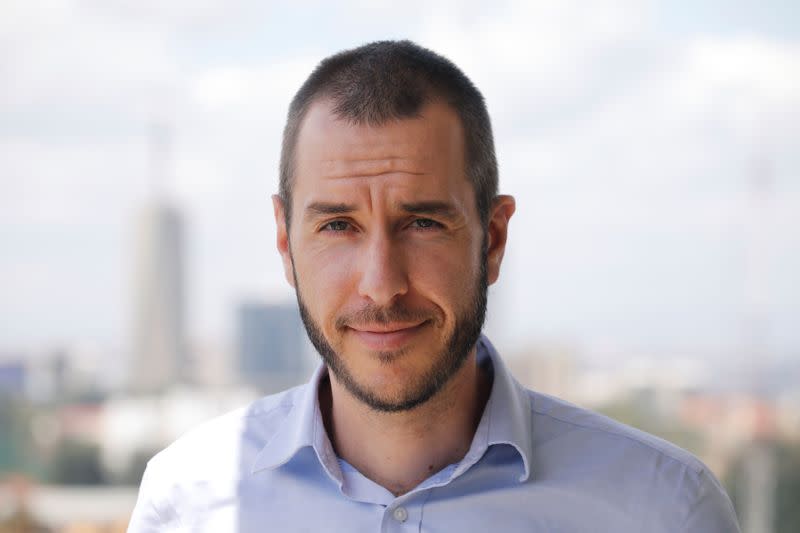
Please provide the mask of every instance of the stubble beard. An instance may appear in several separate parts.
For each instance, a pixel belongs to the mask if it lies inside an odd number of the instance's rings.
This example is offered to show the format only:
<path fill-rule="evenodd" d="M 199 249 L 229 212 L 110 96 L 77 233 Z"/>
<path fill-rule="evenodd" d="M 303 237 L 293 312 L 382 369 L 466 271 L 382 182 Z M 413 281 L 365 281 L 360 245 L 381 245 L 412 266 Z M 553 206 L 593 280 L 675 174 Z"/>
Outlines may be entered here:
<path fill-rule="evenodd" d="M 460 370 L 469 356 L 481 333 L 486 313 L 488 288 L 486 243 L 484 238 L 480 260 L 479 273 L 474 282 L 468 303 L 456 316 L 454 327 L 439 353 L 430 355 L 434 363 L 430 369 L 403 389 L 398 397 L 386 398 L 358 381 L 350 371 L 344 357 L 335 351 L 310 313 L 303 300 L 299 279 L 292 263 L 299 311 L 310 341 L 320 355 L 330 371 L 351 395 L 373 410 L 381 412 L 399 412 L 412 410 L 434 397 Z M 377 323 L 388 323 L 394 321 L 414 321 L 428 316 L 399 304 L 388 308 L 366 307 L 346 319 Z M 378 359 L 383 364 L 389 364 L 404 352 L 378 352 Z M 336 320 L 336 328 L 344 328 L 347 321 L 342 317 Z"/>

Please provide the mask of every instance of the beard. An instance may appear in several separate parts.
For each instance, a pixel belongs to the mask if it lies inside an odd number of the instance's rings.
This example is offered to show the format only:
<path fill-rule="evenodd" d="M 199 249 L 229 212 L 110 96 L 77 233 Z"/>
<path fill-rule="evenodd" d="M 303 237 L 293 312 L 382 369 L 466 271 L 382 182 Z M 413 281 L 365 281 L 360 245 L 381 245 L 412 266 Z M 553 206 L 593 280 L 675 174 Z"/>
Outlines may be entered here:
<path fill-rule="evenodd" d="M 453 330 L 447 337 L 440 351 L 430 356 L 434 364 L 426 372 L 407 384 L 401 394 L 389 399 L 361 383 L 353 376 L 342 354 L 336 352 L 324 335 L 321 328 L 311 315 L 303 300 L 299 280 L 295 271 L 296 295 L 301 318 L 311 342 L 329 369 L 350 394 L 375 411 L 384 412 L 398 412 L 411 410 L 429 400 L 438 393 L 463 366 L 480 336 L 486 313 L 488 288 L 486 239 L 484 235 L 480 260 L 479 272 L 468 291 L 464 306 L 457 311 Z M 408 308 L 399 302 L 388 308 L 367 306 L 354 313 L 337 317 L 335 321 L 336 329 L 342 331 L 348 324 L 371 323 L 414 322 L 432 320 L 430 312 Z M 378 352 L 378 359 L 383 364 L 388 364 L 405 353 L 401 350 L 394 352 Z"/>

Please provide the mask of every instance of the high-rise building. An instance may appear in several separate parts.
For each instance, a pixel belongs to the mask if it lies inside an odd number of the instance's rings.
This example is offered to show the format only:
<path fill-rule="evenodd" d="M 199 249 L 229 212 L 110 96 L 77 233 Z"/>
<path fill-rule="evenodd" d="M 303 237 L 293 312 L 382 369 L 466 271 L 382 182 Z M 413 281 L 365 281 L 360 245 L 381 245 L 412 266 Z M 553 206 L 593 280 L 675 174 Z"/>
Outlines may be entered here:
<path fill-rule="evenodd" d="M 137 225 L 136 260 L 134 279 L 134 322 L 132 386 L 135 390 L 152 392 L 162 390 L 168 385 L 186 376 L 187 363 L 185 348 L 184 301 L 183 226 L 179 211 L 160 202 L 154 202 L 143 210 Z"/>
<path fill-rule="evenodd" d="M 245 382 L 256 386 L 266 393 L 272 392 L 300 383 L 306 379 L 307 374 L 305 333 L 295 304 L 268 304 L 257 302 L 246 302 L 239 306 L 237 319 L 238 367 L 240 379 Z"/>

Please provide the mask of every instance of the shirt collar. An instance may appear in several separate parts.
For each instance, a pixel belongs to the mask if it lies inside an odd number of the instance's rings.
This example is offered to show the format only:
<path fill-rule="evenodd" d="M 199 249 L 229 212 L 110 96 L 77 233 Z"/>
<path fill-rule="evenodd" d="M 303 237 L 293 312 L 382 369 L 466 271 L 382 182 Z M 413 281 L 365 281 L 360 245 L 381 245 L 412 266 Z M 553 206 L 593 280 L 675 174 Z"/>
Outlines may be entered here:
<path fill-rule="evenodd" d="M 529 478 L 533 444 L 533 430 L 529 392 L 517 382 L 508 370 L 493 345 L 485 336 L 481 335 L 478 342 L 477 356 L 479 365 L 491 363 L 493 374 L 492 389 L 474 437 L 470 450 L 462 461 L 460 468 L 469 468 L 473 462 L 479 460 L 490 446 L 499 445 L 507 445 L 514 448 L 522 461 L 523 471 L 518 478 L 521 483 Z"/>
<path fill-rule="evenodd" d="M 319 364 L 308 383 L 292 391 L 292 407 L 271 438 L 257 456 L 252 468 L 252 473 L 265 469 L 275 469 L 289 462 L 302 448 L 312 448 L 329 476 L 340 485 L 342 484 L 342 474 L 336 457 L 325 430 L 318 401 L 319 384 L 328 371 L 324 364 Z"/>
<path fill-rule="evenodd" d="M 491 392 L 468 453 L 456 467 L 451 478 L 458 476 L 478 461 L 491 445 L 508 445 L 513 447 L 521 458 L 523 469 L 518 481 L 524 481 L 529 478 L 532 453 L 532 420 L 528 393 L 509 373 L 493 346 L 485 336 L 481 335 L 477 344 L 478 365 L 490 364 L 493 374 L 493 382 Z M 318 401 L 318 390 L 320 382 L 327 372 L 325 365 L 320 363 L 307 384 L 293 391 L 294 398 L 291 409 L 272 437 L 258 454 L 252 468 L 253 473 L 265 469 L 275 469 L 287 463 L 302 449 L 311 447 L 329 476 L 341 486 L 343 482 L 340 467 L 324 427 Z"/>

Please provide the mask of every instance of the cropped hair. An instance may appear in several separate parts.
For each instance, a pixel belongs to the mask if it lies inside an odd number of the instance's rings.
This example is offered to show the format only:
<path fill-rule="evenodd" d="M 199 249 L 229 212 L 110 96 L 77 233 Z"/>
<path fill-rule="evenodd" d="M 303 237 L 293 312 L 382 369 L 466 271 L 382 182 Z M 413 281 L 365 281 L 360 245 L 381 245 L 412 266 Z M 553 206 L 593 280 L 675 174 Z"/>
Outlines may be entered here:
<path fill-rule="evenodd" d="M 338 53 L 322 60 L 299 89 L 291 102 L 284 131 L 280 163 L 279 194 L 285 206 L 286 224 L 290 223 L 291 216 L 293 179 L 298 135 L 305 115 L 314 102 L 324 99 L 331 101 L 334 114 L 339 118 L 358 125 L 381 126 L 391 121 L 418 117 L 424 105 L 437 100 L 442 101 L 451 107 L 459 117 L 464 134 L 465 166 L 467 176 L 474 188 L 477 209 L 483 226 L 487 226 L 490 209 L 498 187 L 498 172 L 490 119 L 482 94 L 459 68 L 448 59 L 410 41 L 378 41 Z"/>

